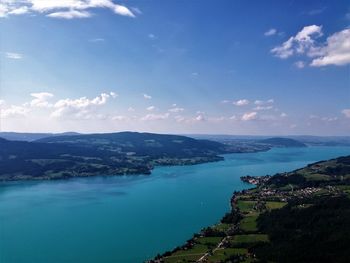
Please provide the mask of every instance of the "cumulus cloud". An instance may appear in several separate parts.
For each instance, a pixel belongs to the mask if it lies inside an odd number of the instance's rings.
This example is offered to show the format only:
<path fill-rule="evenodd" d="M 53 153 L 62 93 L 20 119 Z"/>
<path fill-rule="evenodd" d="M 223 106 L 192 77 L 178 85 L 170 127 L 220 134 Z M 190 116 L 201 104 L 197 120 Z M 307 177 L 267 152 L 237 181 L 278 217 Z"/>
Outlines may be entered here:
<path fill-rule="evenodd" d="M 49 107 L 54 106 L 47 101 L 54 96 L 52 93 L 45 92 L 41 92 L 39 93 L 31 93 L 30 95 L 35 98 L 30 102 L 30 106 L 35 107 Z"/>
<path fill-rule="evenodd" d="M 6 52 L 5 54 L 7 58 L 12 59 L 16 59 L 16 60 L 24 58 L 23 57 L 23 55 L 19 53 L 10 52 Z"/>
<path fill-rule="evenodd" d="M 83 97 L 76 99 L 72 99 L 68 98 L 66 99 L 58 100 L 53 106 L 55 110 L 52 112 L 51 117 L 58 118 L 65 117 L 74 118 L 78 118 L 87 119 L 92 117 L 93 112 L 97 107 L 105 104 L 111 98 L 115 97 L 115 93 L 111 92 L 110 94 L 104 93 L 92 99 L 90 99 Z"/>
<path fill-rule="evenodd" d="M 323 35 L 322 30 L 322 26 L 312 25 L 305 27 L 299 32 L 280 45 L 270 50 L 275 56 L 284 59 L 288 58 L 294 55 L 305 55 L 311 59 L 310 66 L 319 67 L 331 65 L 340 66 L 350 64 L 350 29 L 348 28 L 333 34 L 327 38 L 326 42 L 323 43 L 317 40 Z M 294 64 L 299 68 L 303 68 L 306 64 L 300 60 Z"/>
<path fill-rule="evenodd" d="M 147 94 L 143 94 L 143 97 L 146 99 L 152 99 L 152 96 L 151 96 Z"/>
<path fill-rule="evenodd" d="M 315 41 L 314 39 L 319 37 L 323 35 L 322 30 L 322 26 L 310 25 L 311 26 L 306 26 L 299 32 L 294 36 L 291 37 L 281 45 L 274 48 L 271 51 L 274 55 L 280 58 L 285 59 L 297 53 L 302 54 L 304 53 L 314 45 Z"/>
<path fill-rule="evenodd" d="M 272 36 L 276 34 L 277 32 L 278 31 L 274 28 L 272 28 L 270 29 L 263 34 L 266 36 Z"/>
<path fill-rule="evenodd" d="M 328 37 L 325 45 L 319 48 L 316 48 L 316 54 L 318 57 L 312 60 L 311 65 L 312 66 L 318 67 L 330 65 L 337 65 L 337 66 L 349 64 L 350 62 L 350 29 L 345 29 L 345 30 L 335 33 L 329 37 Z"/>
<path fill-rule="evenodd" d="M 18 117 L 22 117 L 27 116 L 27 114 L 31 111 L 26 107 L 14 105 L 6 106 L 6 105 L 2 100 L 2 102 L 0 105 L 0 117 L 3 118 Z"/>
<path fill-rule="evenodd" d="M 234 105 L 239 106 L 244 106 L 249 104 L 249 100 L 245 99 L 241 99 L 237 101 L 234 101 L 233 103 Z"/>
<path fill-rule="evenodd" d="M 258 115 L 257 112 L 250 112 L 243 114 L 241 118 L 242 121 L 248 121 L 257 119 Z"/>
<path fill-rule="evenodd" d="M 136 12 L 134 7 L 133 11 L 125 6 L 114 3 L 112 0 L 43 0 L 29 0 L 13 1 L 5 0 L 0 3 L 0 17 L 5 17 L 9 15 L 20 15 L 28 13 L 42 13 L 49 17 L 58 18 L 68 19 L 79 18 L 86 18 L 92 16 L 91 9 L 100 8 L 109 9 L 114 13 L 119 15 L 131 17 L 135 17 L 135 13 L 139 14 L 142 12 Z"/>

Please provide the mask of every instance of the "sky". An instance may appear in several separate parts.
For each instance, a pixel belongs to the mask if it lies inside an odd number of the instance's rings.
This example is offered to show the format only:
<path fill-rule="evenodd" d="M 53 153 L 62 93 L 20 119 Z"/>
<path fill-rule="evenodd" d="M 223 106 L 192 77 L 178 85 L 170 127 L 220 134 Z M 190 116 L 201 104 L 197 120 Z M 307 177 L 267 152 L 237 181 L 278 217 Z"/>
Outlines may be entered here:
<path fill-rule="evenodd" d="M 125 1 L 103 0 L 0 0 L 0 130 L 23 132 L 56 132 L 75 131 L 84 133 L 130 131 L 187 134 L 297 135 L 350 135 L 350 2 L 346 0 L 332 1 L 285 1 L 191 0 Z"/>

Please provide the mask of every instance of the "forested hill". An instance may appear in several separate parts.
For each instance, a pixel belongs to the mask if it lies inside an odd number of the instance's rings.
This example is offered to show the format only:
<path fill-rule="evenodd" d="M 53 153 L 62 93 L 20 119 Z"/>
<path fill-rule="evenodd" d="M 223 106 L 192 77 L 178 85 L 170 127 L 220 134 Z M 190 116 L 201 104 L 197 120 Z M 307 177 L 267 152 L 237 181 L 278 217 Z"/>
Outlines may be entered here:
<path fill-rule="evenodd" d="M 115 152 L 125 153 L 137 155 L 181 157 L 189 157 L 213 155 L 233 152 L 223 144 L 217 142 L 206 140 L 198 140 L 184 136 L 133 132 L 120 132 L 118 133 L 88 134 L 84 135 L 59 136 L 44 138 L 37 141 L 38 142 L 53 143 L 59 143 L 72 144 L 90 148 L 96 148 L 102 150 L 107 150 Z"/>
<path fill-rule="evenodd" d="M 149 174 L 155 165 L 185 165 L 222 160 L 219 154 L 230 152 L 224 144 L 205 140 L 198 140 L 182 136 L 124 132 L 122 133 L 78 135 L 50 137 L 33 142 L 11 141 L 0 139 L 0 180 L 48 179 L 59 179 L 80 176 L 136 174 Z"/>

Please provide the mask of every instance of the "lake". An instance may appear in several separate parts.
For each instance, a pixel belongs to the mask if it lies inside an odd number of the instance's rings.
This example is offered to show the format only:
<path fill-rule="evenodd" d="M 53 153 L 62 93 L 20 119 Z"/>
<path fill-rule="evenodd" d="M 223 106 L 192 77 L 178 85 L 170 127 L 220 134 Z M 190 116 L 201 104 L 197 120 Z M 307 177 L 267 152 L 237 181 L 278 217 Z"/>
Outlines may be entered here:
<path fill-rule="evenodd" d="M 61 263 L 96 262 L 131 263 L 140 262 L 180 245 L 203 227 L 216 223 L 230 209 L 229 202 L 233 191 L 251 187 L 239 180 L 242 175 L 263 175 L 292 170 L 313 162 L 350 154 L 350 147 L 310 147 L 306 148 L 276 148 L 266 152 L 234 154 L 225 155 L 225 161 L 189 166 L 157 167 L 150 176 L 97 177 L 55 181 L 29 182 L 9 182 L 0 184 L 0 263 Z"/>

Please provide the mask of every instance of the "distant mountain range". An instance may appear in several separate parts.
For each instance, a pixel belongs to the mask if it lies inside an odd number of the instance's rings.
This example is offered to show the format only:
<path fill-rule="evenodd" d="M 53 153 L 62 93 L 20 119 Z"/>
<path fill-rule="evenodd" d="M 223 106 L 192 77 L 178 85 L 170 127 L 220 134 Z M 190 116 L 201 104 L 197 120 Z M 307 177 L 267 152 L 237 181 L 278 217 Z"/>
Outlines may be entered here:
<path fill-rule="evenodd" d="M 28 133 L 8 132 L 0 132 L 0 137 L 8 140 L 23 141 L 31 141 L 40 140 L 38 139 L 54 136 L 58 136 L 72 135 L 76 135 L 80 134 L 75 132 L 55 133 Z"/>
<path fill-rule="evenodd" d="M 350 136 L 323 136 L 301 135 L 287 135 L 281 137 L 295 140 L 303 143 L 310 146 L 350 146 Z M 255 135 L 257 136 L 251 135 L 217 135 L 195 134 L 190 134 L 186 135 L 193 138 L 200 139 L 214 140 L 219 142 L 230 143 L 236 142 L 241 143 L 245 143 L 258 142 L 265 139 L 277 138 L 281 136 L 261 136 Z"/>

